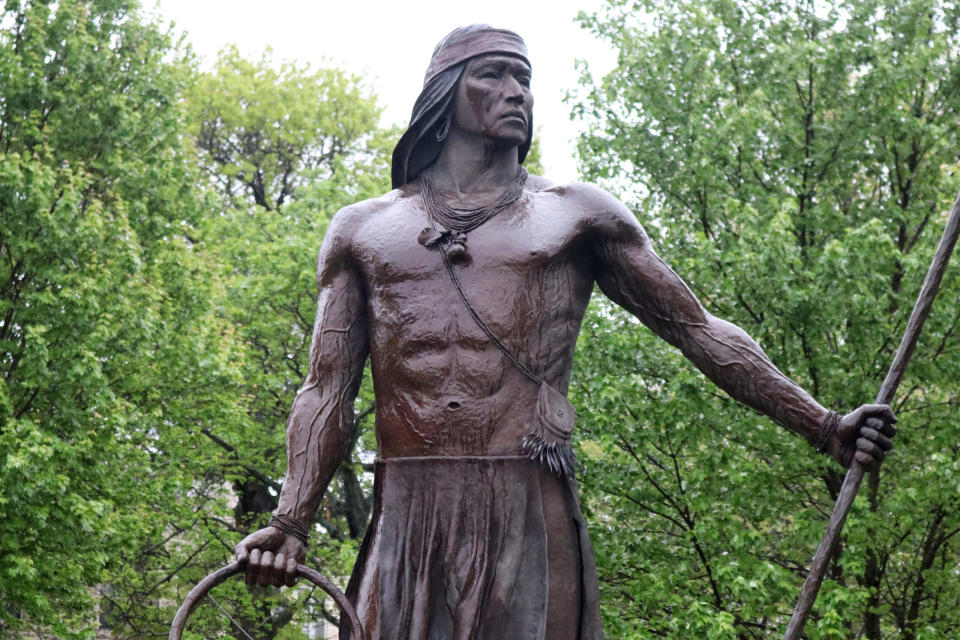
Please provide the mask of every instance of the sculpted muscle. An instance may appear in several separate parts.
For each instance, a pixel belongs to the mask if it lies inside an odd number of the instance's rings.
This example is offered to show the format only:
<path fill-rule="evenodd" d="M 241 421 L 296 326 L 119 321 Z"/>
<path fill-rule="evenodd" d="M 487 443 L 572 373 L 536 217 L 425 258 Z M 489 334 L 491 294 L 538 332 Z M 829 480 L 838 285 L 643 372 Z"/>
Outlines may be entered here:
<path fill-rule="evenodd" d="M 656 333 L 675 346 L 715 383 L 736 399 L 766 414 L 782 425 L 810 440 L 814 439 L 827 411 L 799 386 L 780 372 L 758 345 L 739 327 L 709 314 L 678 275 L 657 256 L 641 226 L 624 206 L 603 192 L 591 188 L 591 198 L 597 210 L 597 249 L 600 260 L 598 283 L 606 295 L 635 315 Z"/>
<path fill-rule="evenodd" d="M 364 279 L 367 286 L 371 336 L 370 350 L 377 404 L 377 429 L 382 455 L 478 455 L 515 453 L 538 390 L 489 340 L 464 308 L 442 264 L 439 252 L 420 245 L 416 238 L 427 222 L 419 197 L 400 191 L 354 233 L 352 250 L 362 258 Z M 540 375 L 565 391 L 569 379 L 574 346 L 593 281 L 592 269 L 580 245 L 585 240 L 573 210 L 562 207 L 543 179 L 531 179 L 530 190 L 522 199 L 470 235 L 471 262 L 457 266 L 467 296 L 488 325 Z"/>
<path fill-rule="evenodd" d="M 886 407 L 858 410 L 838 420 L 778 370 L 742 330 L 707 313 L 681 279 L 656 255 L 635 217 L 607 193 L 586 185 L 556 186 L 520 168 L 532 140 L 531 68 L 520 36 L 480 24 L 453 31 L 436 49 L 410 125 L 393 152 L 394 190 L 380 198 L 349 207 L 336 216 L 324 241 L 318 268 L 319 302 L 308 379 L 298 395 L 288 423 L 288 471 L 276 514 L 301 521 L 275 520 L 237 545 L 238 561 L 249 559 L 248 580 L 276 584 L 293 579 L 296 558 L 304 558 L 303 532 L 350 439 L 352 409 L 364 361 L 369 351 L 376 398 L 377 453 L 374 510 L 348 591 L 365 626 L 365 639 L 410 638 L 597 640 L 602 637 L 595 566 L 569 465 L 548 464 L 557 451 L 571 454 L 567 392 L 577 336 L 594 284 L 686 355 L 700 370 L 735 397 L 812 440 L 824 423 L 824 440 L 841 463 L 856 453 L 878 461 L 890 445 L 892 415 Z M 455 276 L 475 311 L 511 357 L 495 346 L 462 302 L 443 262 L 455 254 Z M 869 415 L 876 428 L 860 430 Z"/>
<path fill-rule="evenodd" d="M 353 424 L 353 407 L 368 349 L 368 326 L 363 281 L 348 251 L 354 221 L 348 211 L 337 214 L 331 224 L 320 251 L 317 275 L 319 293 L 318 307 L 311 344 L 308 376 L 295 400 L 287 424 L 288 475 L 284 482 L 277 513 L 287 513 L 305 522 L 312 519 L 323 491 L 346 452 Z"/>

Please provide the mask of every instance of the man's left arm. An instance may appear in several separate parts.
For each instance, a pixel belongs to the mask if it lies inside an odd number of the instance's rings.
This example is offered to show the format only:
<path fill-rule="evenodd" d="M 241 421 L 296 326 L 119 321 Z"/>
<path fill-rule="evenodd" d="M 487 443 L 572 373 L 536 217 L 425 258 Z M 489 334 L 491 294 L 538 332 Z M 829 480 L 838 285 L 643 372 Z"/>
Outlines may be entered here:
<path fill-rule="evenodd" d="M 708 313 L 680 277 L 657 256 L 640 224 L 623 205 L 604 192 L 592 189 L 588 196 L 594 229 L 594 244 L 599 264 L 597 280 L 602 291 L 612 300 L 632 313 L 657 334 L 676 347 L 710 379 L 734 398 L 758 410 L 829 454 L 844 466 L 848 466 L 855 455 L 861 464 L 871 467 L 879 463 L 892 445 L 895 417 L 887 405 L 864 405 L 841 417 L 823 407 L 806 391 L 778 370 L 756 342 L 737 326 Z"/>

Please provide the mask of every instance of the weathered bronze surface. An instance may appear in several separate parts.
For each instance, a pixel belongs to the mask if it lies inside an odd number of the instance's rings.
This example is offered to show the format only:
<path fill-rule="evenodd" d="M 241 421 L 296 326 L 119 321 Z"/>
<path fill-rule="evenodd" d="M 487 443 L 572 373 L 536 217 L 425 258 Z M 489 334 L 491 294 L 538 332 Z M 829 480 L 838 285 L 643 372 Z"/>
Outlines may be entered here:
<path fill-rule="evenodd" d="M 601 637 L 595 567 L 573 480 L 523 456 L 521 445 L 534 430 L 540 388 L 485 334 L 459 296 L 443 264 L 444 251 L 457 250 L 454 271 L 477 315 L 514 355 L 552 390 L 567 393 L 576 338 L 594 285 L 686 355 L 711 380 L 735 397 L 816 445 L 831 413 L 780 372 L 742 329 L 709 314 L 677 275 L 658 257 L 634 215 L 608 192 L 582 183 L 561 185 L 530 175 L 519 198 L 461 238 L 423 235 L 434 228 L 420 187 L 426 170 L 436 196 L 453 209 L 475 209 L 496 201 L 517 176 L 532 134 L 531 70 L 522 41 L 514 34 L 477 25 L 453 31 L 437 48 L 409 129 L 394 152 L 394 191 L 345 208 L 332 220 L 321 249 L 318 270 L 319 301 L 307 379 L 296 399 L 287 425 L 288 469 L 277 512 L 311 523 L 323 491 L 344 455 L 353 423 L 353 403 L 367 355 L 371 359 L 376 401 L 377 462 L 374 513 L 347 593 L 356 605 L 368 639 L 592 639 Z M 841 463 L 877 464 L 890 447 L 894 418 L 887 406 L 866 405 L 840 418 L 836 432 L 823 439 L 826 450 Z M 302 542 L 274 526 L 250 534 L 237 548 L 238 561 L 248 563 L 248 582 L 290 584 L 305 551 Z"/>

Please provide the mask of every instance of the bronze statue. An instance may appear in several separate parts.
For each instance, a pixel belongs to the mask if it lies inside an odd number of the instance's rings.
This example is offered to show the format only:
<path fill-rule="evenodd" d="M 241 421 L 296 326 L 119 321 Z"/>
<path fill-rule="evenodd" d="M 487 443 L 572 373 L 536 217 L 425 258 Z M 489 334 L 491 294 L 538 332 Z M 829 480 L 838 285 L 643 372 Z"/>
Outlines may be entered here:
<path fill-rule="evenodd" d="M 657 256 L 635 216 L 609 193 L 587 184 L 556 185 L 521 168 L 532 135 L 531 69 L 522 39 L 512 32 L 475 25 L 455 30 L 436 47 L 410 125 L 393 152 L 393 190 L 381 197 L 351 205 L 334 216 L 323 242 L 318 265 L 319 300 L 307 379 L 294 402 L 287 429 L 288 471 L 273 520 L 237 545 L 237 559 L 248 564 L 248 583 L 291 584 L 296 563 L 304 558 L 307 530 L 325 488 L 345 453 L 353 422 L 353 404 L 365 360 L 370 355 L 376 396 L 377 458 L 373 515 L 348 588 L 369 639 L 601 639 L 596 569 L 578 502 L 569 441 L 573 411 L 566 399 L 576 338 L 594 285 L 687 356 L 708 377 L 735 398 L 759 410 L 848 466 L 853 458 L 876 466 L 892 444 L 894 415 L 886 405 L 865 405 L 842 417 L 826 409 L 780 372 L 742 329 L 708 314 L 681 279 Z"/>

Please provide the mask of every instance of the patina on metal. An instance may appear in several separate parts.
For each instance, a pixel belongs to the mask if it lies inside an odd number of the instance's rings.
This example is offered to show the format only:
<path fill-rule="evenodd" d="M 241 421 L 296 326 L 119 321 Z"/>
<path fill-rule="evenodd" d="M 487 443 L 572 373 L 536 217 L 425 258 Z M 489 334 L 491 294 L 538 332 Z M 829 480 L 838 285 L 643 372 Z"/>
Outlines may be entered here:
<path fill-rule="evenodd" d="M 520 36 L 480 24 L 455 30 L 438 45 L 410 124 L 393 153 L 393 191 L 345 208 L 333 218 L 321 248 L 318 269 L 319 300 L 307 379 L 297 396 L 287 424 L 288 469 L 276 512 L 303 524 L 311 523 L 322 495 L 351 441 L 354 402 L 366 358 L 370 357 L 376 401 L 377 455 L 372 519 L 347 590 L 368 639 L 594 640 L 602 637 L 596 569 L 573 475 L 551 469 L 549 456 L 534 460 L 523 445 L 544 411 L 563 409 L 556 398 L 537 403 L 546 387 L 566 402 L 577 336 L 594 286 L 675 347 L 722 389 L 815 445 L 832 414 L 781 372 L 743 330 L 708 313 L 677 274 L 658 257 L 635 215 L 606 191 L 584 183 L 558 184 L 530 174 L 517 197 L 469 232 L 469 251 L 445 266 L 445 251 L 430 250 L 431 217 L 421 192 L 423 171 L 428 169 L 433 195 L 453 211 L 474 209 L 496 201 L 520 175 L 532 133 L 531 65 Z M 842 416 L 821 444 L 838 463 L 876 465 L 891 446 L 893 414 L 886 405 L 865 405 Z M 291 584 L 306 547 L 296 536 L 272 526 L 250 534 L 236 549 L 250 584 Z M 554 421 L 543 432 L 569 441 L 565 425 Z M 460 297 L 465 292 L 480 324 Z M 347 639 L 352 625 L 343 624 L 341 637 Z"/>
<path fill-rule="evenodd" d="M 205 597 L 211 600 L 237 629 L 246 637 L 253 640 L 251 636 L 211 595 L 211 590 L 232 576 L 242 573 L 244 569 L 239 563 L 234 562 L 208 575 L 189 592 L 176 613 L 167 640 L 181 640 L 189 617 Z M 330 596 L 341 610 L 356 631 L 350 640 L 360 640 L 363 636 L 362 626 L 352 604 L 338 587 L 327 578 L 315 570 L 303 565 L 297 565 L 294 570 L 296 576 L 307 580 Z"/>

